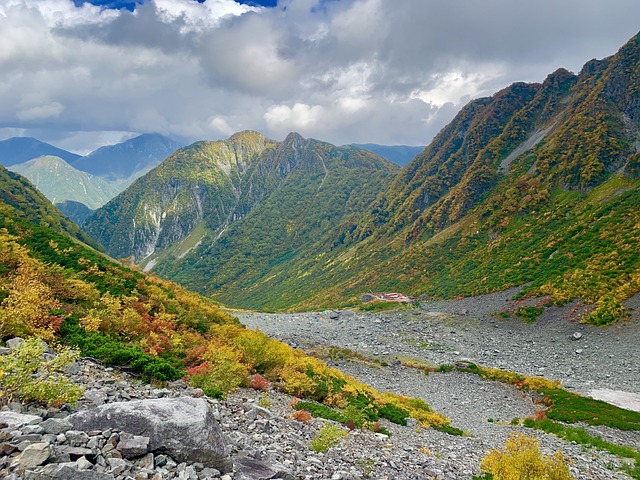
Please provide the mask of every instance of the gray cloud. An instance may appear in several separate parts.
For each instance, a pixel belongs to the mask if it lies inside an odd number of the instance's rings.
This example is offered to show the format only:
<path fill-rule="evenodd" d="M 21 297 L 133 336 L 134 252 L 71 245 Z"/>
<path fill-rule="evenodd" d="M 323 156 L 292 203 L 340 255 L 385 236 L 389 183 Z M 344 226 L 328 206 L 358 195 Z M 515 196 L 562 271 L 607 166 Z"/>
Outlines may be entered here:
<path fill-rule="evenodd" d="M 0 85 L 0 135 L 7 137 L 21 131 L 72 149 L 82 150 L 138 132 L 153 131 L 191 139 L 222 138 L 237 130 L 254 129 L 279 139 L 291 130 L 335 143 L 360 142 L 426 144 L 470 98 L 488 95 L 515 81 L 542 81 L 546 75 L 561 66 L 577 71 L 586 60 L 611 55 L 636 32 L 640 9 L 638 0 L 568 0 L 561 2 L 546 0 L 515 2 L 508 0 L 449 1 L 423 0 L 284 0 L 274 9 L 251 9 L 229 0 L 209 0 L 202 5 L 191 0 L 149 0 L 134 12 L 101 10 L 89 5 L 77 9 L 70 0 L 18 0 L 0 5 L 0 71 L 4 72 Z"/>

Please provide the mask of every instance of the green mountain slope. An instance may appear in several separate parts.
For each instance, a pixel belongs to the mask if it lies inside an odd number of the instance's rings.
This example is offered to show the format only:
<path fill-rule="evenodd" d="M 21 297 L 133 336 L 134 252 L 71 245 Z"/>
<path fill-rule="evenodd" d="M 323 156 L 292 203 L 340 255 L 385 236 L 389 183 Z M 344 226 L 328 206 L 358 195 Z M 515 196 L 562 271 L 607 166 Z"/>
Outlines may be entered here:
<path fill-rule="evenodd" d="M 359 160 L 352 171 L 354 153 L 291 135 L 283 144 L 271 143 L 248 167 L 240 168 L 242 161 L 215 167 L 203 153 L 206 143 L 185 149 L 145 181 L 97 213 L 90 222 L 91 233 L 111 232 L 117 237 L 111 251 L 120 256 L 148 257 L 157 271 L 233 305 L 259 309 L 302 309 L 354 304 L 366 290 L 399 290 L 409 294 L 442 296 L 471 295 L 529 283 L 525 294 L 548 295 L 551 302 L 579 298 L 595 306 L 588 320 L 605 324 L 622 314 L 621 301 L 639 291 L 640 230 L 638 209 L 640 164 L 640 40 L 636 35 L 612 57 L 588 62 L 578 76 L 560 68 L 540 84 L 515 83 L 492 96 L 471 101 L 422 153 L 391 179 L 388 168 Z M 193 170 L 216 186 L 216 196 L 198 194 L 202 180 L 187 182 L 181 178 Z M 256 164 L 270 172 L 275 165 L 280 176 L 256 174 Z M 261 198 L 253 203 L 243 200 L 249 190 Z M 232 138 L 216 147 L 230 149 L 239 140 Z M 172 221 L 176 211 L 187 221 Z M 246 187 L 248 178 L 262 188 Z M 97 238 L 110 245 L 104 233 Z M 147 247 L 140 237 L 151 237 Z M 212 210 L 213 216 L 197 213 Z"/>
<path fill-rule="evenodd" d="M 87 231 L 101 241 L 114 257 L 133 257 L 136 261 L 200 290 L 209 291 L 233 278 L 237 285 L 253 284 L 268 276 L 271 268 L 293 255 L 304 254 L 304 247 L 324 236 L 334 227 L 359 211 L 374 198 L 398 167 L 366 151 L 353 147 L 337 147 L 291 134 L 282 142 L 275 142 L 255 132 L 241 132 L 222 142 L 200 142 L 180 150 L 90 217 L 85 224 Z"/>
<path fill-rule="evenodd" d="M 97 209 L 124 189 L 120 183 L 107 181 L 101 178 L 78 170 L 60 158 L 53 156 L 42 156 L 20 164 L 9 167 L 13 171 L 26 177 L 54 204 L 61 203 L 67 200 L 79 202 L 91 209 Z"/>
<path fill-rule="evenodd" d="M 101 248 L 87 234 L 80 230 L 78 226 L 63 216 L 44 195 L 40 192 L 25 178 L 0 166 L 0 209 L 2 214 L 10 219 L 23 220 L 52 229 L 59 232 L 64 232 L 81 241 L 96 248 Z"/>
<path fill-rule="evenodd" d="M 328 264 L 317 266 L 317 282 L 324 284 L 331 277 L 333 286 L 303 306 L 318 306 L 330 302 L 343 302 L 368 290 L 401 290 L 407 293 L 445 296 L 478 294 L 530 282 L 529 293 L 550 294 L 557 300 L 581 298 L 597 307 L 589 319 L 600 324 L 611 320 L 622 311 L 619 302 L 640 290 L 640 230 L 638 226 L 640 190 L 638 175 L 640 127 L 638 77 L 640 70 L 640 40 L 636 36 L 613 57 L 587 63 L 578 77 L 559 69 L 541 85 L 513 86 L 488 99 L 477 100 L 468 105 L 419 157 L 404 170 L 375 202 L 356 227 L 356 240 L 344 249 L 352 268 L 360 272 L 356 280 L 341 267 Z"/>

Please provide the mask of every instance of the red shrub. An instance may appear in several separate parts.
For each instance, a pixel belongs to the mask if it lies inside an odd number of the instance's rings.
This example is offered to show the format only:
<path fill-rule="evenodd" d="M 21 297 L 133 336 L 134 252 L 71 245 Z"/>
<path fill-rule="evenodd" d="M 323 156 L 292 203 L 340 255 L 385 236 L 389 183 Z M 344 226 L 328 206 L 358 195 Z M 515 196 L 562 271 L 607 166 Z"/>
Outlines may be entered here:
<path fill-rule="evenodd" d="M 259 374 L 255 374 L 250 376 L 250 384 L 253 389 L 261 391 L 266 391 L 271 383 L 266 378 Z"/>
<path fill-rule="evenodd" d="M 293 418 L 298 421 L 302 422 L 307 423 L 311 420 L 312 416 L 311 413 L 305 410 L 298 410 L 293 414 Z"/>

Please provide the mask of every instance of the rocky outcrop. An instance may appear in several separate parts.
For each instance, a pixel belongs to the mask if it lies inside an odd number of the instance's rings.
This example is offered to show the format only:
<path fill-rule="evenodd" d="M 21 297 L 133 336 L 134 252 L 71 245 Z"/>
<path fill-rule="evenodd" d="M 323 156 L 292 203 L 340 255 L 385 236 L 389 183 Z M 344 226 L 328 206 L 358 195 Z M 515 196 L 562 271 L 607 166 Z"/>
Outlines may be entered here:
<path fill-rule="evenodd" d="M 119 449 L 125 457 L 139 457 L 149 452 L 166 454 L 180 462 L 199 462 L 208 467 L 215 468 L 223 472 L 230 470 L 231 465 L 224 452 L 224 443 L 219 425 L 213 417 L 206 400 L 188 397 L 141 400 L 109 404 L 74 414 L 67 419 L 75 429 L 83 431 L 118 429 L 133 436 L 120 438 Z"/>

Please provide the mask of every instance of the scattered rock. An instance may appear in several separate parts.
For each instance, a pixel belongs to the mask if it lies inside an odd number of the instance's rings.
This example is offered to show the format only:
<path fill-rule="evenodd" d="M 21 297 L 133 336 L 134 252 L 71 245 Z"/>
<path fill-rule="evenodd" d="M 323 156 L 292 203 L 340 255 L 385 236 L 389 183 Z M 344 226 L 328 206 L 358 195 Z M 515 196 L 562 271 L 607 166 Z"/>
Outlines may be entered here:
<path fill-rule="evenodd" d="M 86 431 L 95 430 L 118 429 L 134 435 L 144 435 L 149 437 L 148 451 L 166 453 L 180 462 L 200 462 L 209 467 L 215 468 L 223 472 L 231 471 L 231 463 L 225 454 L 224 443 L 220 428 L 205 400 L 187 397 L 140 400 L 108 404 L 72 415 L 67 419 L 75 428 Z"/>
<path fill-rule="evenodd" d="M 29 468 L 41 465 L 50 457 L 51 451 L 48 443 L 41 442 L 39 443 L 32 443 L 25 448 L 17 459 L 17 463 L 20 467 Z"/>
<path fill-rule="evenodd" d="M 580 332 L 574 332 L 571 337 L 574 340 L 578 340 L 582 338 L 583 336 L 584 335 Z"/>

